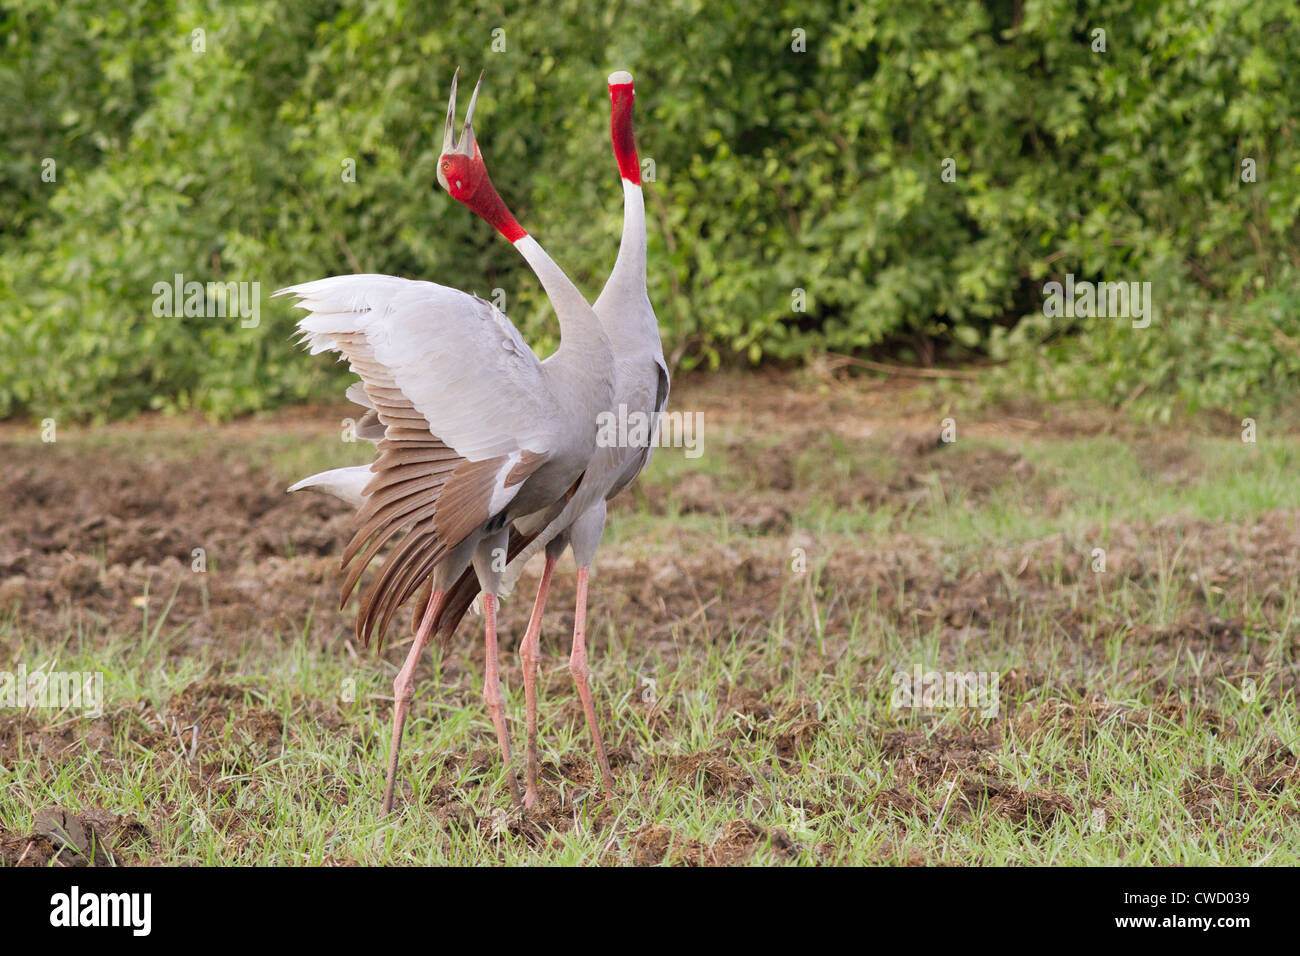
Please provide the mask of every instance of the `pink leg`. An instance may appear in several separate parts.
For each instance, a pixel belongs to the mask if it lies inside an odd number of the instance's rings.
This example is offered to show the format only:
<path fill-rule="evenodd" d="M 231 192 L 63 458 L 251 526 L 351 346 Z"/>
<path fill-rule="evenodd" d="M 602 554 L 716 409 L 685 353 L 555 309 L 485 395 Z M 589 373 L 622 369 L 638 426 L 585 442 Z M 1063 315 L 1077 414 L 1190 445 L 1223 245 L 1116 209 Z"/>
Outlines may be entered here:
<path fill-rule="evenodd" d="M 414 673 L 444 596 L 442 589 L 431 592 L 424 614 L 405 662 L 394 681 L 394 719 L 391 749 L 381 813 L 386 815 L 391 811 L 401 742 L 404 726 L 414 694 Z"/>
<path fill-rule="evenodd" d="M 486 638 L 484 695 L 497 735 L 499 745 L 507 773 L 513 801 L 517 805 L 522 803 L 517 780 L 514 771 L 509 738 L 505 721 L 498 666 L 496 626 L 496 595 L 484 593 L 483 598 Z"/>
<path fill-rule="evenodd" d="M 590 567 L 578 568 L 577 577 L 577 592 L 575 612 L 575 625 L 570 662 L 570 668 L 585 711 L 596 749 L 606 798 L 613 800 L 613 782 L 605 747 L 598 727 L 596 715 L 588 682 L 589 670 L 586 659 L 585 636 L 585 625 L 587 602 L 587 584 Z"/>
<path fill-rule="evenodd" d="M 537 707 L 536 684 L 537 671 L 540 660 L 539 641 L 543 612 L 555 563 L 554 559 L 548 553 L 536 597 L 528 628 L 520 648 L 520 655 L 524 671 L 527 734 L 526 753 L 526 790 L 523 800 L 524 808 L 531 808 L 536 802 L 538 796 L 537 779 Z"/>
<path fill-rule="evenodd" d="M 434 578 L 431 574 L 428 580 L 418 596 L 413 612 L 412 629 L 413 634 L 417 633 L 422 620 L 422 616 L 432 597 Z"/>

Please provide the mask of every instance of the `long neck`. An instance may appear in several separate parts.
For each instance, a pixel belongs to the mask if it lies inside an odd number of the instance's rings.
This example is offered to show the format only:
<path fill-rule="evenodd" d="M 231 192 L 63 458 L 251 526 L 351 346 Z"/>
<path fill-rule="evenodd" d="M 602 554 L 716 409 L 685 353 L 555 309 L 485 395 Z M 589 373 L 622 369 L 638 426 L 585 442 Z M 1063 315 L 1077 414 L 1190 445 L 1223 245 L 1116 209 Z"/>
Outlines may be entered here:
<path fill-rule="evenodd" d="M 645 290 L 646 284 L 646 222 L 643 190 L 640 184 L 623 179 L 622 183 L 624 195 L 624 217 L 619 252 L 608 283 L 622 288 Z"/>
<path fill-rule="evenodd" d="M 465 205 L 496 228 L 519 251 L 537 276 L 556 313 L 561 328 L 561 342 L 556 354 L 563 353 L 578 360 L 607 364 L 610 351 L 608 338 L 584 296 L 538 243 L 518 223 L 493 185 L 485 168 L 481 168 L 479 181 L 470 196 L 460 199 Z"/>
<path fill-rule="evenodd" d="M 654 322 L 653 310 L 649 308 L 646 290 L 646 226 L 644 198 L 633 126 L 635 91 L 630 74 L 621 73 L 611 76 L 610 89 L 611 105 L 610 124 L 611 142 L 620 173 L 624 196 L 624 214 L 621 241 L 615 265 L 595 307 L 598 314 L 616 339 L 622 339 L 624 332 L 645 332 L 643 325 Z M 657 325 L 652 330 L 657 338 Z"/>
<path fill-rule="evenodd" d="M 609 354 L 609 342 L 603 328 L 583 295 L 534 238 L 525 234 L 512 243 L 532 268 L 541 283 L 557 315 L 561 330 L 561 341 L 557 354 L 563 353 L 577 357 L 599 359 Z"/>

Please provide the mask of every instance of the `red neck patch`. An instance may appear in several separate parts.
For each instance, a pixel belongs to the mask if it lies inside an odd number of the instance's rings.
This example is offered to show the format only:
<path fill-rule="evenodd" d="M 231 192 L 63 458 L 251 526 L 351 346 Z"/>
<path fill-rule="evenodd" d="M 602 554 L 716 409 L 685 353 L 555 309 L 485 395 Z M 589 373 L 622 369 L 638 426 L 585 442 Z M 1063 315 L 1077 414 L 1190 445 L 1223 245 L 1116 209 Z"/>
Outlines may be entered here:
<path fill-rule="evenodd" d="M 635 95 L 633 83 L 609 84 L 611 103 L 611 137 L 621 177 L 636 185 L 641 185 L 641 176 L 632 123 L 634 99 Z"/>
<path fill-rule="evenodd" d="M 487 176 L 485 171 L 481 184 L 470 202 L 465 204 L 499 231 L 507 240 L 513 243 L 524 237 L 527 233 L 517 222 Z"/>
<path fill-rule="evenodd" d="M 493 185 L 481 158 L 454 154 L 446 154 L 440 159 L 442 176 L 447 180 L 448 190 L 452 196 L 495 228 L 512 244 L 527 234 L 515 219 Z"/>

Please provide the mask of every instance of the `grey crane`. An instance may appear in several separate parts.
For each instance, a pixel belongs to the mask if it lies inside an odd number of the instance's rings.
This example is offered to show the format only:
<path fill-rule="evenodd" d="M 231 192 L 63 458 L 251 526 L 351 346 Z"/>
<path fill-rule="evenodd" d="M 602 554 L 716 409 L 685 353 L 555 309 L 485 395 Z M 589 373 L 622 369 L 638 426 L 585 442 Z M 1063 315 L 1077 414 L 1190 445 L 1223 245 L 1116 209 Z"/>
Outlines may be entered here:
<path fill-rule="evenodd" d="M 607 501 L 632 484 L 653 454 L 655 426 L 668 401 L 669 379 L 656 318 L 646 290 L 646 220 L 640 168 L 633 129 L 634 81 L 629 72 L 619 70 L 608 78 L 611 107 L 611 138 L 624 192 L 624 218 L 618 260 L 593 308 L 612 344 L 614 355 L 614 406 L 610 414 L 643 421 L 648 427 L 627 432 L 645 435 L 646 441 L 622 445 L 601 441 L 580 483 L 561 511 L 539 527 L 538 515 L 521 522 L 509 545 L 509 562 L 503 582 L 508 590 L 516 582 L 525 563 L 544 547 L 545 562 L 527 631 L 519 649 L 524 671 L 527 740 L 525 808 L 537 800 L 537 703 L 536 688 L 541 622 L 555 564 L 567 547 L 572 547 L 578 570 L 570 669 L 592 734 L 606 798 L 612 797 L 613 781 L 590 690 L 585 636 L 588 578 L 604 528 Z M 477 590 L 475 581 L 465 574 L 444 602 L 438 633 L 445 638 L 453 631 Z"/>
<path fill-rule="evenodd" d="M 519 650 L 524 668 L 527 738 L 525 807 L 537 800 L 537 710 L 536 687 L 541 621 L 554 565 L 567 546 L 572 548 L 577 569 L 574 628 L 569 665 L 589 724 L 607 797 L 612 797 L 613 782 L 589 687 L 585 634 L 588 579 L 604 529 L 607 502 L 631 484 L 651 459 L 659 418 L 667 404 L 670 383 L 657 321 L 646 289 L 646 229 L 644 199 L 632 121 L 635 92 L 632 74 L 620 70 L 608 78 L 611 101 L 611 136 L 624 190 L 624 222 L 618 257 L 613 270 L 593 308 L 610 339 L 614 353 L 614 415 L 625 420 L 638 419 L 647 426 L 638 431 L 648 439 L 643 443 L 626 443 L 598 439 L 596 453 L 574 493 L 558 516 L 506 568 L 506 587 L 512 586 L 525 562 L 539 549 L 545 547 L 545 562 L 527 632 Z"/>
<path fill-rule="evenodd" d="M 500 692 L 495 613 L 511 526 L 531 516 L 536 523 L 562 507 L 595 456 L 597 419 L 614 405 L 614 355 L 605 328 L 574 284 L 515 219 L 491 183 L 471 126 L 477 86 L 459 139 L 453 142 L 456 81 L 454 77 L 437 180 L 453 197 L 495 227 L 521 253 L 539 279 L 559 320 L 562 341 L 553 355 L 540 362 L 507 317 L 484 300 L 435 283 L 378 275 L 337 276 L 280 289 L 309 311 L 297 324 L 312 354 L 336 350 L 360 377 L 348 395 L 370 410 L 360 424 L 365 437 L 377 437 L 378 459 L 366 469 L 336 469 L 304 480 L 289 490 L 316 485 L 358 505 L 357 531 L 343 553 L 342 607 L 384 545 L 404 532 L 361 597 L 355 631 L 362 642 L 381 641 L 395 612 L 431 578 L 433 591 L 404 664 L 394 682 L 394 726 L 382 812 L 390 811 L 402 732 L 414 693 L 414 670 L 434 628 L 446 589 L 471 567 L 483 596 L 485 627 L 485 695 L 515 803 L 520 801 Z M 360 470 L 371 472 L 362 486 Z"/>

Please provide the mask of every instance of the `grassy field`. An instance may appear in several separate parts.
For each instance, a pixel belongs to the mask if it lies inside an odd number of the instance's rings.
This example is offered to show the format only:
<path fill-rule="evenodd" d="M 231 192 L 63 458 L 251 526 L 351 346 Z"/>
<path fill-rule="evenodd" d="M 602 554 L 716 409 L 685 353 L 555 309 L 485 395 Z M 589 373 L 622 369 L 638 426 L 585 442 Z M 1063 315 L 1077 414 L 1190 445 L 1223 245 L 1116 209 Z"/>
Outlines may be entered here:
<path fill-rule="evenodd" d="M 674 406 L 703 412 L 703 456 L 663 448 L 639 488 L 617 503 L 592 583 L 592 675 L 619 792 L 612 805 L 600 800 L 585 724 L 567 669 L 573 565 L 562 562 L 542 636 L 542 802 L 532 812 L 513 811 L 482 697 L 481 619 L 470 615 L 452 646 L 426 657 L 406 741 L 396 814 L 376 816 L 388 746 L 392 679 L 410 641 L 405 620 L 381 654 L 353 644 L 351 610 L 337 611 L 338 557 L 348 533 L 347 509 L 323 497 L 284 496 L 285 484 L 316 469 L 365 460 L 368 446 L 340 442 L 340 408 L 218 427 L 161 419 L 63 434 L 44 444 L 32 428 L 0 434 L 0 668 L 103 673 L 103 715 L 48 708 L 0 708 L 0 860 L 7 864 L 376 864 L 380 863 L 727 864 L 1300 864 L 1300 718 L 1297 714 L 1297 555 L 1300 551 L 1300 436 L 1269 432 L 1246 444 L 1235 421 L 1145 429 L 1105 415 L 964 415 L 913 395 L 848 381 L 748 377 L 676 387 Z M 923 671 L 996 675 L 993 706 L 895 706 L 899 676 Z M 502 607 L 503 668 L 513 735 L 522 743 L 522 681 L 517 655 L 536 569 Z M 942 418 L 955 418 L 956 442 L 940 441 Z"/>

